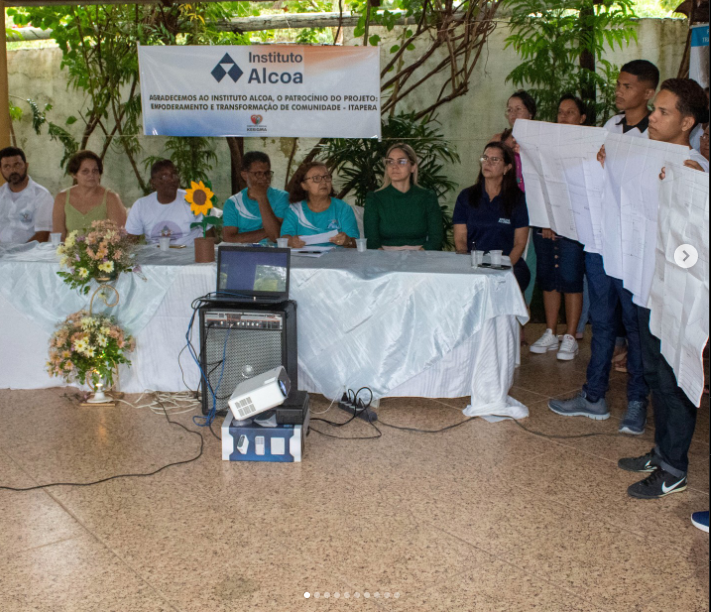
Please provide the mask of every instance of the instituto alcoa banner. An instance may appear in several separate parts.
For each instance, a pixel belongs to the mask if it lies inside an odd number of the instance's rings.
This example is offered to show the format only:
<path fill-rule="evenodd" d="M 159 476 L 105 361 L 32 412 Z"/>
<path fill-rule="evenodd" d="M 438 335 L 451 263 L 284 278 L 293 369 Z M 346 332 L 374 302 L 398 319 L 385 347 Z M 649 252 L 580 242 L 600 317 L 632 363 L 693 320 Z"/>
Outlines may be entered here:
<path fill-rule="evenodd" d="M 381 134 L 380 107 L 380 64 L 378 47 L 350 47 L 283 45 L 261 45 L 257 46 L 138 46 L 144 130 L 145 135 L 194 136 L 244 136 L 378 138 Z"/>

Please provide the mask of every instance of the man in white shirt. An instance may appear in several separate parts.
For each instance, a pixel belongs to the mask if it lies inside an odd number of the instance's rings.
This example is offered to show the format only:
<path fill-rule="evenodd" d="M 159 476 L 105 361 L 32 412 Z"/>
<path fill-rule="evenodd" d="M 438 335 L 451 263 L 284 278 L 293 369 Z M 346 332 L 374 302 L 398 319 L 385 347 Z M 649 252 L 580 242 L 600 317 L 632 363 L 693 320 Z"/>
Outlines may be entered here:
<path fill-rule="evenodd" d="M 30 241 L 47 242 L 52 228 L 52 214 L 54 199 L 47 189 L 33 181 L 28 175 L 28 166 L 24 152 L 17 147 L 8 147 L 0 150 L 0 172 L 6 182 L 0 189 L 0 243 L 25 243 Z"/>
<path fill-rule="evenodd" d="M 190 228 L 191 224 L 201 220 L 202 215 L 196 217 L 185 200 L 186 191 L 179 188 L 181 178 L 171 160 L 163 159 L 152 164 L 150 184 L 156 191 L 136 201 L 129 211 L 125 227 L 128 234 L 138 240 L 142 234 L 148 244 L 157 244 L 161 236 L 169 236 L 173 245 L 191 245 L 195 239 L 202 236 L 202 228 Z M 215 234 L 212 227 L 208 232 L 209 237 Z"/>
<path fill-rule="evenodd" d="M 628 352 L 627 357 L 627 409 L 619 427 L 619 433 L 638 435 L 644 434 L 646 423 L 648 387 L 645 379 L 641 348 L 637 307 L 633 302 L 632 295 L 623 285 L 622 280 L 607 275 L 602 255 L 594 253 L 585 253 L 585 262 L 590 298 L 589 314 L 592 325 L 591 355 L 586 374 L 586 382 L 581 392 L 572 398 L 549 400 L 548 405 L 551 410 L 563 416 L 583 416 L 597 420 L 609 419 L 610 413 L 605 397 L 608 387 L 612 360 L 619 323 L 617 311 L 619 305 L 627 337 Z M 616 85 L 616 105 L 623 114 L 615 116 L 606 123 L 605 127 L 608 131 L 638 138 L 648 138 L 648 127 L 650 119 L 649 103 L 654 96 L 659 80 L 659 71 L 653 64 L 645 60 L 634 60 L 622 66 Z M 597 158 L 603 163 L 605 153 L 603 145 Z"/>
<path fill-rule="evenodd" d="M 647 455 L 620 459 L 618 466 L 627 471 L 650 474 L 644 479 L 630 486 L 627 491 L 630 496 L 643 499 L 655 499 L 687 489 L 688 454 L 696 423 L 697 409 L 678 386 L 674 372 L 661 354 L 659 339 L 652 335 L 649 328 L 650 310 L 639 307 L 638 311 L 640 335 L 645 376 L 651 389 L 655 427 L 655 446 Z M 690 147 L 689 136 L 697 124 L 707 122 L 709 117 L 706 96 L 700 85 L 691 79 L 669 79 L 663 83 L 654 101 L 654 110 L 649 119 L 649 129 L 650 139 Z M 690 148 L 691 159 L 685 162 L 686 166 L 705 172 L 709 172 L 709 161 L 698 152 Z M 663 180 L 664 170 L 659 176 Z"/>

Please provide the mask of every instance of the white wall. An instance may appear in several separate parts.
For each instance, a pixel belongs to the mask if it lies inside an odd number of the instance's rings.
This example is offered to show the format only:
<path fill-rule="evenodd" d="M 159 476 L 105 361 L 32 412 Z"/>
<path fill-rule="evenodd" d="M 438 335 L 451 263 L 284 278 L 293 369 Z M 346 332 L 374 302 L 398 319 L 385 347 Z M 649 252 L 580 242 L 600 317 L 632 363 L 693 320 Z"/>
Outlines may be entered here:
<path fill-rule="evenodd" d="M 79 110 L 87 103 L 82 93 L 68 89 L 65 71 L 61 70 L 61 51 L 57 48 L 8 51 L 9 87 L 13 102 L 25 109 L 25 117 L 15 127 L 18 143 L 27 153 L 31 176 L 54 193 L 69 185 L 71 180 L 62 174 L 59 164 L 63 150 L 60 143 L 50 141 L 44 125 L 41 136 L 35 135 L 30 122 L 31 112 L 23 99 L 33 98 L 42 106 L 48 102 L 54 105 L 47 118 L 62 126 L 69 115 L 78 116 Z M 506 101 L 513 89 L 504 79 L 519 61 L 512 49 L 503 50 L 508 29 L 501 25 L 493 33 L 472 77 L 469 93 L 442 108 L 437 117 L 442 129 L 461 156 L 462 163 L 449 169 L 450 176 L 463 188 L 474 180 L 481 149 L 492 135 L 506 126 L 504 111 Z M 675 76 L 680 63 L 687 30 L 686 21 L 677 20 L 642 19 L 638 31 L 638 42 L 623 50 L 610 53 L 608 59 L 619 65 L 632 59 L 642 58 L 650 60 L 660 67 L 663 79 Z M 127 159 L 120 147 L 114 145 L 107 155 L 103 183 L 119 193 L 127 206 L 142 195 Z M 267 138 L 245 138 L 245 149 L 262 149 L 271 156 L 275 173 L 274 186 L 283 187 L 286 166 L 293 139 Z M 230 156 L 224 139 L 215 139 L 218 161 L 211 177 L 218 197 L 223 200 L 230 196 Z M 145 156 L 161 154 L 164 137 L 141 136 Z M 431 89 L 423 89 L 412 96 L 401 110 L 420 107 L 421 102 L 434 91 L 434 84 Z M 300 139 L 296 160 L 314 145 L 314 139 Z M 100 151 L 103 139 L 94 136 L 88 147 Z M 78 122 L 67 129 L 79 137 L 82 130 Z M 389 46 L 383 43 L 383 61 L 387 59 Z"/>

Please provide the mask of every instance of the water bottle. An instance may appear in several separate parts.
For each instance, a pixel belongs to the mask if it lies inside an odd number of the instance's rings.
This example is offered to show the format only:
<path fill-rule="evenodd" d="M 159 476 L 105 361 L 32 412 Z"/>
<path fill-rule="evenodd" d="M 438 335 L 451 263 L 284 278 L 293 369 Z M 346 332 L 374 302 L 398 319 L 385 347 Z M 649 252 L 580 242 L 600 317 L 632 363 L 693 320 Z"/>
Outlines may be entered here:
<path fill-rule="evenodd" d="M 472 241 L 471 246 L 471 250 L 470 254 L 471 258 L 471 267 L 475 269 L 478 268 L 478 260 L 477 256 L 476 245 L 474 241 Z"/>

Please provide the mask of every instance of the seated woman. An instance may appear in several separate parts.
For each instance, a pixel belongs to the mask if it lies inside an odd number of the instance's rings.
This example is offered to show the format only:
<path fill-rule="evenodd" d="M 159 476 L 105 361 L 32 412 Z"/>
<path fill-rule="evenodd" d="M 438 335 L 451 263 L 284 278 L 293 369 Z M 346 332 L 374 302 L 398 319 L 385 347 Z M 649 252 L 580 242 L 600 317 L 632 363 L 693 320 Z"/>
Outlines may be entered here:
<path fill-rule="evenodd" d="M 293 182 L 289 197 L 291 205 L 287 211 L 281 229 L 281 236 L 289 238 L 289 246 L 293 248 L 303 248 L 306 244 L 299 236 L 319 234 L 336 230 L 337 234 L 326 243 L 322 243 L 318 246 L 335 245 L 350 248 L 356 247 L 355 239 L 360 237 L 355 215 L 351 207 L 345 202 L 334 197 L 332 178 L 327 166 L 320 162 L 311 162 L 299 171 Z"/>
<path fill-rule="evenodd" d="M 534 229 L 533 238 L 537 260 L 537 279 L 542 290 L 547 328 L 542 336 L 530 346 L 530 353 L 542 354 L 551 351 L 557 351 L 557 360 L 573 360 L 578 353 L 579 348 L 575 337 L 583 303 L 584 250 L 581 243 L 558 235 L 550 229 Z M 567 93 L 560 99 L 557 122 L 562 124 L 581 125 L 585 123 L 586 117 L 584 103 L 578 98 Z M 565 295 L 566 332 L 559 347 L 557 332 L 558 315 L 561 303 L 561 293 Z"/>
<path fill-rule="evenodd" d="M 69 232 L 85 229 L 94 221 L 108 219 L 115 222 L 119 227 L 124 227 L 127 216 L 126 211 L 118 195 L 100 185 L 101 177 L 103 173 L 103 163 L 98 155 L 85 149 L 73 155 L 68 162 L 67 171 L 75 180 L 75 185 L 59 193 L 55 198 L 53 212 L 53 227 L 55 232 L 61 232 L 63 241 Z"/>
<path fill-rule="evenodd" d="M 453 223 L 455 247 L 460 252 L 469 252 L 474 242 L 476 250 L 500 250 L 510 258 L 514 274 L 523 293 L 530 282 L 530 271 L 522 256 L 529 234 L 529 221 L 524 195 L 516 184 L 513 151 L 501 142 L 492 142 L 487 145 L 481 158 L 481 169 L 476 183 L 459 194 L 454 208 Z"/>
<path fill-rule="evenodd" d="M 419 186 L 417 180 L 418 166 L 416 152 L 407 144 L 397 144 L 390 147 L 385 158 L 385 172 L 382 189 L 367 194 L 364 215 L 364 231 L 368 249 L 392 249 L 441 250 L 443 238 L 442 217 L 436 194 Z"/>

